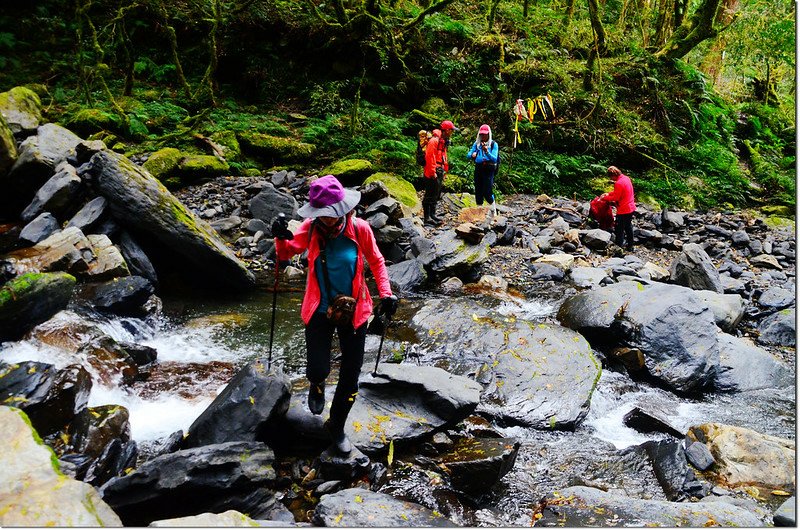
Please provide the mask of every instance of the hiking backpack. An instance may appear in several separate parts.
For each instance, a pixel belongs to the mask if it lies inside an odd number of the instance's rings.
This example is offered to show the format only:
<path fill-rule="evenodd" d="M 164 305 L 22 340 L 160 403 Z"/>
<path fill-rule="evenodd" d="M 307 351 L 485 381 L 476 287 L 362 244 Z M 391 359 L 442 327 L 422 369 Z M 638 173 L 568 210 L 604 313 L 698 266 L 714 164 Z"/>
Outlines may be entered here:
<path fill-rule="evenodd" d="M 419 130 L 417 138 L 416 159 L 417 165 L 424 167 L 426 164 L 426 149 L 428 142 L 431 137 L 431 133 L 425 130 Z"/>

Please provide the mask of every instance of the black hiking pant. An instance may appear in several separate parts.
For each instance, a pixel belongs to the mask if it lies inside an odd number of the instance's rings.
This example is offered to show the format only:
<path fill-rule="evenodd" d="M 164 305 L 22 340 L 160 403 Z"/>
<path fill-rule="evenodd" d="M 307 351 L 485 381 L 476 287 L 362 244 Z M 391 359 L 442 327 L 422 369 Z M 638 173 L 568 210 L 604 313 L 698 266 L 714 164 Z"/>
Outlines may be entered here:
<path fill-rule="evenodd" d="M 626 247 L 631 248 L 633 247 L 633 231 L 632 222 L 633 212 L 626 214 L 618 214 L 616 217 L 614 230 L 615 234 L 615 244 L 621 247 L 623 246 L 623 235 L 626 242 Z"/>
<path fill-rule="evenodd" d="M 424 177 L 424 195 L 422 200 L 423 204 L 436 205 L 440 198 L 443 178 L 435 177 Z"/>
<path fill-rule="evenodd" d="M 480 164 L 475 166 L 474 177 L 475 194 L 476 204 L 481 207 L 485 199 L 489 205 L 494 204 L 493 188 L 493 184 L 496 168 L 494 164 Z"/>
<path fill-rule="evenodd" d="M 306 375 L 311 384 L 322 384 L 331 371 L 331 351 L 333 332 L 337 331 L 342 355 L 338 381 L 333 398 L 330 414 L 330 424 L 333 429 L 341 430 L 352 407 L 358 390 L 358 380 L 363 362 L 367 324 L 365 324 L 354 330 L 352 324 L 337 326 L 330 322 L 325 313 L 315 312 L 305 329 L 307 352 L 307 362 Z"/>

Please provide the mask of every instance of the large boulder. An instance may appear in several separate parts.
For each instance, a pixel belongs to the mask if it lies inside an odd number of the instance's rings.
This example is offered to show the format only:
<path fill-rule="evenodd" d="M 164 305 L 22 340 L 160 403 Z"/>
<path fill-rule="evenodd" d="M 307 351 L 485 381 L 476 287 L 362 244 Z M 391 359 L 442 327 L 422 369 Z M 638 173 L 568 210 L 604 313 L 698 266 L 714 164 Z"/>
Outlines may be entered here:
<path fill-rule="evenodd" d="M 197 515 L 154 521 L 147 526 L 152 528 L 199 527 L 211 528 L 216 527 L 255 527 L 270 526 L 274 527 L 289 526 L 294 526 L 290 524 L 281 524 L 281 522 L 263 521 L 254 520 L 242 513 L 235 510 L 228 510 L 221 513 L 204 513 Z"/>
<path fill-rule="evenodd" d="M 591 396 L 601 372 L 600 363 L 594 356 L 586 340 L 574 331 L 555 325 L 508 318 L 467 299 L 453 300 L 432 300 L 426 303 L 409 323 L 422 340 L 421 347 L 432 352 L 442 352 L 442 360 L 435 360 L 439 366 L 444 361 L 451 372 L 465 374 L 478 372 L 478 379 L 485 383 L 479 411 L 507 422 L 542 429 L 573 429 L 588 413 Z"/>
<path fill-rule="evenodd" d="M 132 233 L 139 234 L 159 245 L 159 250 L 173 259 L 182 258 L 183 268 L 189 272 L 192 266 L 203 275 L 205 284 L 224 286 L 239 290 L 248 289 L 254 285 L 254 276 L 224 243 L 215 231 L 206 222 L 201 220 L 177 199 L 160 183 L 144 170 L 136 166 L 125 157 L 109 151 L 101 151 L 92 156 L 90 172 L 95 190 L 107 199 L 113 216 L 122 226 Z"/>
<path fill-rule="evenodd" d="M 454 230 L 449 230 L 434 237 L 434 256 L 427 268 L 443 277 L 455 276 L 467 282 L 477 279 L 480 275 L 480 269 L 489 256 L 489 245 L 483 242 L 476 245 L 471 245 L 458 238 Z"/>
<path fill-rule="evenodd" d="M 5 191 L 0 198 L 0 209 L 17 215 L 30 202 L 36 192 L 53 174 L 58 164 L 74 153 L 76 147 L 82 140 L 72 132 L 52 123 L 48 123 L 39 127 L 36 135 L 29 137 L 20 144 L 18 158 L 8 173 L 4 176 L 0 175 L 0 185 Z"/>
<path fill-rule="evenodd" d="M 736 392 L 754 390 L 766 388 L 783 388 L 791 386 L 794 381 L 792 371 L 767 351 L 758 347 L 747 339 L 726 334 L 721 332 L 719 336 L 720 363 L 714 385 L 717 390 L 722 391 Z"/>
<path fill-rule="evenodd" d="M 60 225 L 57 219 L 51 213 L 44 212 L 28 223 L 22 230 L 19 235 L 19 241 L 26 246 L 35 244 L 47 238 L 56 232 L 60 230 Z"/>
<path fill-rule="evenodd" d="M 128 276 L 118 278 L 99 284 L 93 285 L 85 289 L 83 296 L 89 300 L 93 307 L 101 311 L 120 315 L 139 316 L 143 313 L 143 307 L 155 290 L 150 281 L 139 276 Z"/>
<path fill-rule="evenodd" d="M 412 259 L 388 266 L 387 270 L 393 291 L 400 293 L 409 293 L 414 291 L 427 280 L 427 273 L 421 261 L 417 259 Z"/>
<path fill-rule="evenodd" d="M 158 286 L 158 276 L 150 260 L 144 251 L 140 246 L 128 232 L 123 231 L 119 236 L 118 241 L 118 247 L 132 275 L 140 276 L 147 279 L 156 287 Z"/>
<path fill-rule="evenodd" d="M 74 167 L 66 162 L 62 162 L 55 169 L 56 173 L 37 191 L 32 201 L 22 212 L 20 216 L 22 220 L 26 222 L 30 221 L 43 212 L 47 211 L 58 217 L 63 218 L 66 214 L 74 212 L 78 200 L 82 182 Z"/>
<path fill-rule="evenodd" d="M 155 520 L 194 515 L 205 512 L 220 512 L 233 509 L 258 518 L 264 507 L 274 505 L 274 495 L 271 489 L 274 485 L 276 475 L 273 468 L 274 454 L 266 445 L 256 442 L 231 442 L 183 450 L 160 456 L 148 461 L 127 475 L 110 480 L 100 489 L 104 500 L 112 507 L 126 526 L 145 526 Z"/>
<path fill-rule="evenodd" d="M 794 347 L 796 344 L 796 308 L 789 308 L 781 310 L 766 318 L 758 326 L 759 335 L 757 340 L 760 344 L 784 346 L 790 346 Z"/>
<path fill-rule="evenodd" d="M 621 311 L 616 323 L 622 331 L 623 345 L 640 350 L 644 355 L 645 366 L 650 374 L 666 383 L 669 387 L 682 392 L 704 391 L 713 381 L 719 361 L 719 349 L 714 314 L 691 291 L 674 289 L 671 285 L 653 285 L 640 295 L 632 297 L 627 306 Z"/>
<path fill-rule="evenodd" d="M 709 256 L 701 246 L 695 243 L 685 244 L 682 253 L 673 260 L 670 266 L 670 277 L 673 282 L 697 290 L 710 290 L 720 293 L 724 292 L 720 277 Z"/>
<path fill-rule="evenodd" d="M 90 231 L 101 223 L 105 219 L 107 210 L 107 201 L 102 197 L 96 197 L 89 201 L 67 222 L 66 227 L 70 227 L 75 226 L 85 233 L 90 233 Z"/>
<path fill-rule="evenodd" d="M 741 321 L 745 313 L 745 303 L 742 297 L 737 294 L 722 294 L 718 292 L 706 290 L 694 290 L 694 294 L 711 310 L 714 315 L 715 321 L 720 329 L 727 332 L 732 331 Z"/>
<path fill-rule="evenodd" d="M 52 450 L 43 444 L 37 433 L 32 428 L 25 414 L 18 409 L 0 406 L 0 445 L 4 448 L 0 455 L 0 526 L 13 527 L 122 526 L 120 519 L 102 499 L 92 486 L 65 476 L 61 473 Z"/>
<path fill-rule="evenodd" d="M 456 525 L 441 515 L 418 504 L 398 499 L 386 494 L 359 488 L 352 488 L 322 496 L 314 511 L 312 521 L 316 526 L 340 527 L 455 527 Z"/>
<path fill-rule="evenodd" d="M 576 486 L 563 489 L 553 493 L 546 498 L 537 526 L 595 527 L 610 526 L 643 527 L 657 526 L 672 527 L 678 526 L 695 527 L 719 526 L 756 527 L 764 526 L 761 520 L 750 511 L 725 502 L 673 502 L 637 499 L 583 486 Z"/>
<path fill-rule="evenodd" d="M 34 133 L 39 126 L 42 120 L 42 105 L 39 96 L 33 91 L 25 87 L 18 86 L 0 94 L 0 113 L 13 134 L 20 136 L 27 136 Z"/>
<path fill-rule="evenodd" d="M 16 340 L 38 324 L 45 321 L 66 307 L 75 288 L 76 280 L 73 276 L 65 273 L 26 273 L 5 284 L 0 290 L 0 341 L 11 340 Z"/>
<path fill-rule="evenodd" d="M 0 115 L 0 175 L 4 174 L 9 169 L 12 167 L 16 160 L 18 155 L 15 140 L 12 132 L 2 115 Z"/>
<path fill-rule="evenodd" d="M 178 167 L 184 155 L 179 149 L 171 147 L 167 147 L 151 153 L 147 160 L 143 163 L 142 167 L 148 171 L 152 176 L 166 185 L 170 185 L 174 183 L 169 181 L 169 177 L 173 175 L 175 171 Z"/>
<path fill-rule="evenodd" d="M 646 369 L 673 389 L 683 392 L 701 391 L 712 383 L 719 361 L 719 348 L 714 313 L 692 290 L 665 284 L 645 285 L 639 282 L 625 281 L 569 297 L 561 306 L 557 316 L 563 324 L 584 334 L 591 340 L 602 346 L 632 348 L 641 352 Z"/>
<path fill-rule="evenodd" d="M 45 436 L 63 430 L 76 416 L 86 409 L 92 384 L 91 377 L 86 370 L 76 365 L 71 365 L 59 370 L 52 365 L 30 361 L 4 366 L 0 371 L 0 403 L 22 409 L 30 419 L 31 423 L 41 436 Z"/>
<path fill-rule="evenodd" d="M 688 434 L 689 438 L 706 444 L 714 458 L 716 464 L 711 470 L 719 482 L 731 488 L 754 485 L 766 488 L 794 491 L 795 485 L 795 441 L 759 433 L 746 428 L 715 423 L 708 423 L 690 428 Z"/>
<path fill-rule="evenodd" d="M 284 213 L 288 219 L 298 218 L 298 203 L 292 194 L 276 189 L 272 184 L 266 183 L 259 193 L 250 200 L 248 204 L 248 208 L 253 218 L 263 221 L 270 226 L 272 222 L 280 213 Z"/>
<path fill-rule="evenodd" d="M 449 472 L 450 480 L 453 487 L 458 490 L 476 496 L 488 492 L 495 485 L 513 468 L 521 443 L 515 439 L 495 438 L 464 438 L 455 443 L 454 447 L 437 459 Z"/>
<path fill-rule="evenodd" d="M 239 371 L 225 388 L 195 421 L 191 425 L 184 440 L 183 447 L 194 447 L 236 441 L 256 441 L 265 435 L 265 431 L 274 428 L 276 421 L 284 415 L 289 407 L 290 391 L 291 386 L 288 379 L 278 367 L 268 371 L 266 365 L 258 360 L 247 365 Z"/>

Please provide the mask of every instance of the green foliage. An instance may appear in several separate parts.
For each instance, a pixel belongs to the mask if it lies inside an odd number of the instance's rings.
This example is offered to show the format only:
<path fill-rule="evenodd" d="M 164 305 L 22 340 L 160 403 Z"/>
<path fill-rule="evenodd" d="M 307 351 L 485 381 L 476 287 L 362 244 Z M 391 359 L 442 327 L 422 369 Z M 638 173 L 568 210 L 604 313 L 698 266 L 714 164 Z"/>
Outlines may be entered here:
<path fill-rule="evenodd" d="M 313 114 L 320 116 L 342 113 L 352 104 L 342 97 L 341 92 L 345 85 L 345 82 L 331 82 L 327 83 L 314 85 L 309 93 L 310 109 Z"/>

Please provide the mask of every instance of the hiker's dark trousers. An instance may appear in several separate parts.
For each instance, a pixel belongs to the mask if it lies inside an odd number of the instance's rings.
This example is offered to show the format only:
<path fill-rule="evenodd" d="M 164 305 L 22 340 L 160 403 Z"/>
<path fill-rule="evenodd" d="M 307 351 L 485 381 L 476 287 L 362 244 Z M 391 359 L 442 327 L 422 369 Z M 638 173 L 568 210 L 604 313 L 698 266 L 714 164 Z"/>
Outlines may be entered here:
<path fill-rule="evenodd" d="M 357 395 L 359 376 L 363 362 L 367 324 L 365 324 L 354 330 L 351 324 L 336 326 L 329 321 L 325 313 L 315 312 L 305 329 L 307 352 L 307 362 L 306 375 L 309 381 L 314 384 L 322 383 L 331 371 L 331 348 L 334 329 L 338 334 L 342 356 L 338 383 L 336 387 L 330 413 L 331 425 L 342 427 Z"/>
<path fill-rule="evenodd" d="M 436 204 L 439 200 L 441 192 L 442 180 L 437 177 L 424 177 L 424 194 L 422 202 L 425 204 Z"/>
<path fill-rule="evenodd" d="M 633 247 L 633 232 L 632 221 L 633 213 L 626 214 L 617 214 L 614 228 L 615 234 L 615 243 L 622 248 L 623 245 L 623 234 L 626 241 L 626 247 Z"/>
<path fill-rule="evenodd" d="M 474 179 L 476 205 L 481 206 L 485 200 L 490 204 L 494 203 L 493 188 L 493 184 L 495 173 L 495 166 L 492 164 L 480 164 L 475 166 Z"/>

